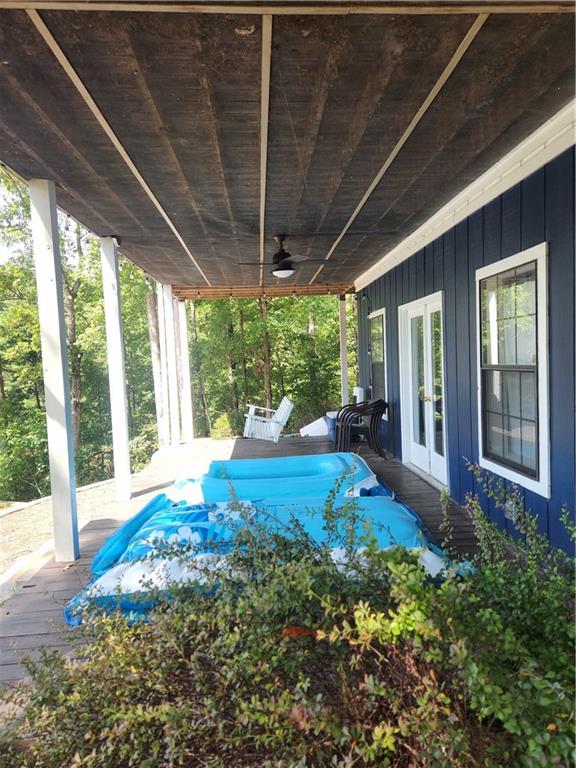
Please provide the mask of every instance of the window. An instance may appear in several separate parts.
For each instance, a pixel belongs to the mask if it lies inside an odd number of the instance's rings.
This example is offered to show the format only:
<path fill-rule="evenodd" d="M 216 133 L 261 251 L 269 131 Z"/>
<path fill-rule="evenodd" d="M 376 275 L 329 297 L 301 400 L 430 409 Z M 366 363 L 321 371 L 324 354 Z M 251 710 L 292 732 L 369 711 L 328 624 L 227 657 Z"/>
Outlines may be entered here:
<path fill-rule="evenodd" d="M 478 324 L 480 465 L 500 475 L 545 496 L 549 496 L 548 439 L 546 254 L 546 244 L 542 244 L 477 271 Z"/>
<path fill-rule="evenodd" d="M 370 376 L 371 396 L 373 399 L 380 398 L 387 401 L 386 355 L 386 348 L 385 309 L 381 309 L 374 312 L 369 315 L 370 346 L 369 350 L 370 358 Z M 387 413 L 383 418 L 387 419 Z"/>

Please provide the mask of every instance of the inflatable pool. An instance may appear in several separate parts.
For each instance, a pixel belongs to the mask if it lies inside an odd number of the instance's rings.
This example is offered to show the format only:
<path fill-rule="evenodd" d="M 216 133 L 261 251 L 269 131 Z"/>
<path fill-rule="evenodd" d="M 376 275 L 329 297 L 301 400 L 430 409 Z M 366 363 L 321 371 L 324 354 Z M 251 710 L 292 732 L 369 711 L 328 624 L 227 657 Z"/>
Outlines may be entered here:
<path fill-rule="evenodd" d="M 184 500 L 191 503 L 226 501 L 234 497 L 241 500 L 318 498 L 325 497 L 335 486 L 339 479 L 344 478 L 338 496 L 359 496 L 361 489 L 368 489 L 378 484 L 377 478 L 363 459 L 353 453 L 332 453 L 265 459 L 252 459 L 217 461 L 211 462 L 208 472 L 198 477 L 187 478 L 177 481 L 170 493 L 172 500 Z"/>
<path fill-rule="evenodd" d="M 160 593 L 175 583 L 202 582 L 202 569 L 222 567 L 239 526 L 247 526 L 256 521 L 272 531 L 288 532 L 294 530 L 289 523 L 295 518 L 302 530 L 316 542 L 329 545 L 334 560 L 338 563 L 344 553 L 337 537 L 328 539 L 321 503 L 301 499 L 287 505 L 274 500 L 245 504 L 240 512 L 237 504 L 224 502 L 193 505 L 173 502 L 165 494 L 161 494 L 110 538 L 94 558 L 92 580 L 65 608 L 65 618 L 70 625 L 80 624 L 86 610 L 95 607 L 109 611 L 120 610 L 134 620 L 152 608 Z M 386 495 L 357 497 L 355 506 L 362 532 L 368 525 L 370 534 L 382 549 L 398 546 L 421 550 L 425 565 L 434 576 L 445 565 L 439 551 L 429 543 L 426 532 L 417 516 L 404 505 Z M 336 502 L 337 509 L 346 503 L 343 498 Z"/>

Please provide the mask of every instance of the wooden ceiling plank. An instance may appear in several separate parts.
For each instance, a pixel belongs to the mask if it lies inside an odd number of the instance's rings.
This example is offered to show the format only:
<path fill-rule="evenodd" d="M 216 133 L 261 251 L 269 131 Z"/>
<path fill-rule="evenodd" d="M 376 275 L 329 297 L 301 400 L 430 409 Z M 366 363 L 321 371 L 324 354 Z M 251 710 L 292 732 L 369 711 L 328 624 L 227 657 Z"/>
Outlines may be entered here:
<path fill-rule="evenodd" d="M 128 167 L 168 225 L 200 274 L 208 286 L 212 285 L 203 270 L 191 252 L 175 225 L 130 157 L 109 123 L 50 31 L 36 10 L 28 10 L 27 13 L 32 22 L 74 85 L 96 119 Z"/>
<path fill-rule="evenodd" d="M 461 14 L 474 15 L 482 13 L 493 14 L 497 13 L 510 14 L 574 13 L 575 9 L 572 0 L 561 0 L 554 2 L 510 2 L 506 0 L 484 3 L 478 2 L 409 4 L 379 3 L 362 5 L 346 4 L 309 4 L 273 5 L 211 4 L 172 2 L 130 2 L 114 0 L 102 0 L 94 2 L 87 0 L 2 0 L 2 9 L 37 10 L 87 11 L 109 11 L 167 13 L 237 14 L 244 15 L 413 15 L 454 15 Z"/>
<path fill-rule="evenodd" d="M 263 15 L 262 20 L 262 54 L 261 77 L 261 119 L 260 142 L 260 198 L 259 221 L 259 245 L 260 267 L 259 282 L 262 287 L 264 280 L 265 233 L 266 190 L 268 147 L 269 115 L 271 67 L 272 33 L 272 15 Z"/>
<path fill-rule="evenodd" d="M 422 104 L 414 116 L 371 183 L 326 255 L 323 262 L 309 282 L 313 283 L 324 268 L 326 263 L 331 257 L 362 209 L 374 190 L 378 185 L 408 139 L 415 129 L 434 100 L 445 84 L 488 19 L 488 14 L 484 13 L 478 15 L 447 65 Z"/>

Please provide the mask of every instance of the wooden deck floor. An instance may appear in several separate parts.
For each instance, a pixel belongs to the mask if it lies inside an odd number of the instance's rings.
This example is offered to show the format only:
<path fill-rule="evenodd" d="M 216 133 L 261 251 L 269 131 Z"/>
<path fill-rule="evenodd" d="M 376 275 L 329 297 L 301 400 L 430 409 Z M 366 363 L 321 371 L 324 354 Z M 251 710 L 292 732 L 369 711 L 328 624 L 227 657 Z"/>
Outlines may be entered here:
<path fill-rule="evenodd" d="M 31 579 L 21 585 L 20 591 L 0 606 L 0 684 L 9 684 L 24 677 L 25 673 L 19 661 L 23 653 L 37 658 L 41 647 L 68 648 L 67 636 L 70 631 L 64 625 L 62 610 L 67 601 L 88 581 L 91 558 L 110 534 L 121 524 L 122 520 L 103 517 L 88 524 L 80 533 L 81 555 L 78 561 L 68 564 L 49 562 Z M 387 461 L 360 447 L 360 452 L 381 481 L 394 490 L 397 496 L 420 515 L 435 542 L 439 544 L 441 537 L 439 531 L 442 515 L 438 491 L 393 458 Z M 315 438 L 286 438 L 277 444 L 256 440 L 236 440 L 210 444 L 214 458 L 221 448 L 221 458 L 253 458 L 330 452 L 331 446 L 326 440 Z M 136 477 L 136 493 L 142 496 L 143 502 L 151 492 L 169 484 L 189 466 L 191 453 L 185 445 L 179 449 L 172 449 L 166 460 L 153 463 Z M 454 528 L 456 546 L 463 555 L 471 554 L 474 549 L 474 538 L 471 525 L 463 512 L 455 505 L 450 506 L 450 515 Z"/>

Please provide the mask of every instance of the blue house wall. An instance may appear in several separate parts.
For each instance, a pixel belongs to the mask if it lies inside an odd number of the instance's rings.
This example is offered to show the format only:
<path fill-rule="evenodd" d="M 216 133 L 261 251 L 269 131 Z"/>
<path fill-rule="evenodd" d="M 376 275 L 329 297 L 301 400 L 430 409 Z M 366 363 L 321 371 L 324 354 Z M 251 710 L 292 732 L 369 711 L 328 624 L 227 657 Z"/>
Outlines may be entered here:
<path fill-rule="evenodd" d="M 526 506 L 537 514 L 541 530 L 546 533 L 553 544 L 569 550 L 569 539 L 559 519 L 563 503 L 573 514 L 576 507 L 575 482 L 576 443 L 575 362 L 575 249 L 574 148 L 571 148 L 509 190 L 358 293 L 359 349 L 360 385 L 370 387 L 368 315 L 378 309 L 386 307 L 386 338 L 389 420 L 385 427 L 385 446 L 401 459 L 398 306 L 441 290 L 444 292 L 445 399 L 450 496 L 462 503 L 467 493 L 478 490 L 464 460 L 478 461 L 478 437 L 475 272 L 479 268 L 546 241 L 548 245 L 549 337 L 549 402 L 551 469 L 551 498 L 547 499 L 530 491 L 524 492 Z M 487 514 L 502 527 L 511 525 L 502 512 L 485 503 Z"/>

